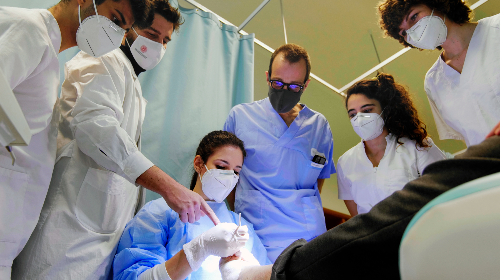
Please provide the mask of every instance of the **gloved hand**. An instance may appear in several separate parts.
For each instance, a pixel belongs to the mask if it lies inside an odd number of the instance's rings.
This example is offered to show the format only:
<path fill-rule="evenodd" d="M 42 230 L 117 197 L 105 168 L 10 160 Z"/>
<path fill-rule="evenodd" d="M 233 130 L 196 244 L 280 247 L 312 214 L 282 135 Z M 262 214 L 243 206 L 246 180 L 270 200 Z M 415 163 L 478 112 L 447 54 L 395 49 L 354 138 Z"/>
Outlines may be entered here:
<path fill-rule="evenodd" d="M 223 280 L 238 280 L 242 271 L 245 269 L 261 265 L 255 258 L 252 253 L 247 250 L 246 248 L 242 248 L 235 256 L 231 256 L 227 258 L 221 258 L 219 263 L 219 267 L 221 274 Z"/>
<path fill-rule="evenodd" d="M 204 260 L 210 255 L 222 257 L 227 257 L 232 255 L 239 251 L 245 244 L 249 238 L 248 230 L 247 226 L 238 226 L 233 223 L 219 223 L 218 225 L 203 233 L 188 243 L 184 244 L 183 247 L 186 257 L 193 271 L 196 271 L 201 265 Z"/>

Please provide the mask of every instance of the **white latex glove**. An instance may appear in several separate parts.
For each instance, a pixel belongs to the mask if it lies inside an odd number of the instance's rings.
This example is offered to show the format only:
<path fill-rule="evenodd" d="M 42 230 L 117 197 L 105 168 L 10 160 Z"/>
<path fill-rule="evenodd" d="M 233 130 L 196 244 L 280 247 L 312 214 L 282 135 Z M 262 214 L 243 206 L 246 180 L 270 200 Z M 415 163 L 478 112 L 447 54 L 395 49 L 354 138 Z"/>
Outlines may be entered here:
<path fill-rule="evenodd" d="M 239 253 L 235 254 L 238 256 L 233 256 L 226 258 L 221 258 L 219 263 L 219 267 L 221 274 L 223 280 L 238 280 L 242 271 L 245 269 L 250 268 L 261 265 L 255 258 L 252 253 L 245 248 L 241 248 Z"/>
<path fill-rule="evenodd" d="M 201 265 L 204 260 L 210 255 L 222 257 L 227 257 L 232 255 L 239 251 L 245 244 L 249 238 L 248 230 L 247 226 L 238 226 L 233 223 L 219 223 L 218 225 L 203 233 L 188 243 L 184 244 L 183 247 L 186 257 L 193 271 L 196 271 Z"/>

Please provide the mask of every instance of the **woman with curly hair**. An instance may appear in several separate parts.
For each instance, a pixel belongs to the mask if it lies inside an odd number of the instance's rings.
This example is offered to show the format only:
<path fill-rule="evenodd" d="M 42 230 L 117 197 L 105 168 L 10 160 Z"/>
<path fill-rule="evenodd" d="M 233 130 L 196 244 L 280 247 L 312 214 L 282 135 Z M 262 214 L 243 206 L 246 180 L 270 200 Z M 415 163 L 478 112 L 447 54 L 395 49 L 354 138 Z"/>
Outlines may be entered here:
<path fill-rule="evenodd" d="M 403 45 L 420 49 L 438 49 L 443 51 L 434 65 L 427 72 L 424 83 L 439 134 L 441 139 L 451 139 L 464 140 L 467 146 L 478 144 L 488 136 L 495 134 L 500 135 L 500 77 L 500 52 L 498 48 L 500 44 L 500 14 L 471 23 L 471 9 L 461 0 L 385 0 L 379 4 L 380 25 L 387 35 L 396 39 Z"/>
<path fill-rule="evenodd" d="M 425 125 L 419 118 L 408 91 L 400 84 L 396 83 L 391 75 L 382 73 L 373 79 L 361 80 L 347 90 L 346 105 L 347 112 L 354 130 L 363 139 L 360 143 L 349 150 L 339 158 L 337 166 L 337 175 L 339 194 L 339 199 L 343 200 L 352 216 L 368 212 L 376 204 L 390 195 L 395 191 L 401 190 L 406 183 L 420 176 L 427 165 L 436 161 L 445 159 L 444 155 L 428 136 Z"/>

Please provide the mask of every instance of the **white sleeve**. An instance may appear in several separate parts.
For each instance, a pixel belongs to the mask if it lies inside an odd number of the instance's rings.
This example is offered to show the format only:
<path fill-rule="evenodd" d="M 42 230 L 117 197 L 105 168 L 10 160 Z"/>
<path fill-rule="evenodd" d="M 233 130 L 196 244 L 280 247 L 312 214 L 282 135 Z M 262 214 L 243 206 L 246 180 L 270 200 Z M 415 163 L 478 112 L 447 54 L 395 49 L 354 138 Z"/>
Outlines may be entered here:
<path fill-rule="evenodd" d="M 424 170 L 428 165 L 437 161 L 446 159 L 446 155 L 440 150 L 432 140 L 429 136 L 426 140 L 427 142 L 431 147 L 429 148 L 422 148 L 418 147 L 417 150 L 417 164 L 420 175 L 422 174 Z"/>
<path fill-rule="evenodd" d="M 171 280 L 171 279 L 167 272 L 165 265 L 165 263 L 161 263 L 145 271 L 141 274 L 139 275 L 138 280 Z"/>
<path fill-rule="evenodd" d="M 128 77 L 124 76 L 123 66 L 117 59 L 107 56 L 100 59 L 87 56 L 79 61 L 81 65 L 76 65 L 76 69 L 68 70 L 67 75 L 73 89 L 78 91 L 78 97 L 72 112 L 73 119 L 71 121 L 70 126 L 80 150 L 101 166 L 122 176 L 132 183 L 143 173 L 154 164 L 139 151 L 135 142 L 120 125 L 124 117 L 124 111 L 122 106 L 125 93 L 125 86 L 124 82 Z M 108 59 L 105 65 L 103 59 Z"/>
<path fill-rule="evenodd" d="M 47 52 L 51 51 L 49 48 L 49 43 L 45 40 L 44 36 L 47 31 L 39 23 L 37 24 L 36 18 L 26 20 L 23 14 L 16 15 L 7 7 L 0 7 L 0 67 L 10 85 L 11 89 L 15 88 L 21 83 L 29 77 L 43 59 Z"/>
<path fill-rule="evenodd" d="M 337 164 L 337 173 L 338 193 L 338 198 L 342 200 L 354 200 L 351 193 L 351 182 L 344 176 L 340 159 L 339 160 Z"/>

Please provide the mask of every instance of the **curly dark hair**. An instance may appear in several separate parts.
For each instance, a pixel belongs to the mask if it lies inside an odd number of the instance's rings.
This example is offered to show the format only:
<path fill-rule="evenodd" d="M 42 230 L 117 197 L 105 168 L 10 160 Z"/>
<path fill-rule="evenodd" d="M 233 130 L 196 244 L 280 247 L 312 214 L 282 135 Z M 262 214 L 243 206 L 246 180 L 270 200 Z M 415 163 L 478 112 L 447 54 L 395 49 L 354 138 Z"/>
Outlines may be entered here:
<path fill-rule="evenodd" d="M 196 152 L 196 155 L 200 155 L 202 160 L 206 163 L 209 157 L 219 148 L 225 146 L 233 146 L 239 148 L 242 152 L 244 158 L 246 157 L 246 153 L 243 141 L 236 136 L 232 133 L 226 131 L 222 131 L 213 131 L 209 133 L 201 140 Z M 194 171 L 190 185 L 190 189 L 193 190 L 196 184 L 198 173 Z"/>
<path fill-rule="evenodd" d="M 386 0 L 378 3 L 379 21 L 380 29 L 384 30 L 385 35 L 393 38 L 399 41 L 402 45 L 414 48 L 414 47 L 406 42 L 403 36 L 399 35 L 399 27 L 411 8 L 419 4 L 423 4 L 446 15 L 446 18 L 451 20 L 456 23 L 461 24 L 470 22 L 472 18 L 472 11 L 464 1 L 460 0 Z"/>
<path fill-rule="evenodd" d="M 286 44 L 281 46 L 275 50 L 271 57 L 268 71 L 269 75 L 269 78 L 271 78 L 272 69 L 272 65 L 275 58 L 279 53 L 283 53 L 286 60 L 290 63 L 294 63 L 298 62 L 302 59 L 304 59 L 306 63 L 306 76 L 304 82 L 308 81 L 311 70 L 311 61 L 309 56 L 306 50 L 302 47 L 298 45 L 290 43 L 291 44 Z"/>
<path fill-rule="evenodd" d="M 415 108 L 409 92 L 403 85 L 395 82 L 392 75 L 384 73 L 380 73 L 376 78 L 361 80 L 350 87 L 347 91 L 345 103 L 347 109 L 347 103 L 351 95 L 356 94 L 362 94 L 369 98 L 379 101 L 383 110 L 382 116 L 385 123 L 385 128 L 391 133 L 397 137 L 397 143 L 402 144 L 399 139 L 403 137 L 416 141 L 416 145 L 425 148 L 430 146 L 426 140 L 428 136 L 425 124 L 421 121 Z"/>

